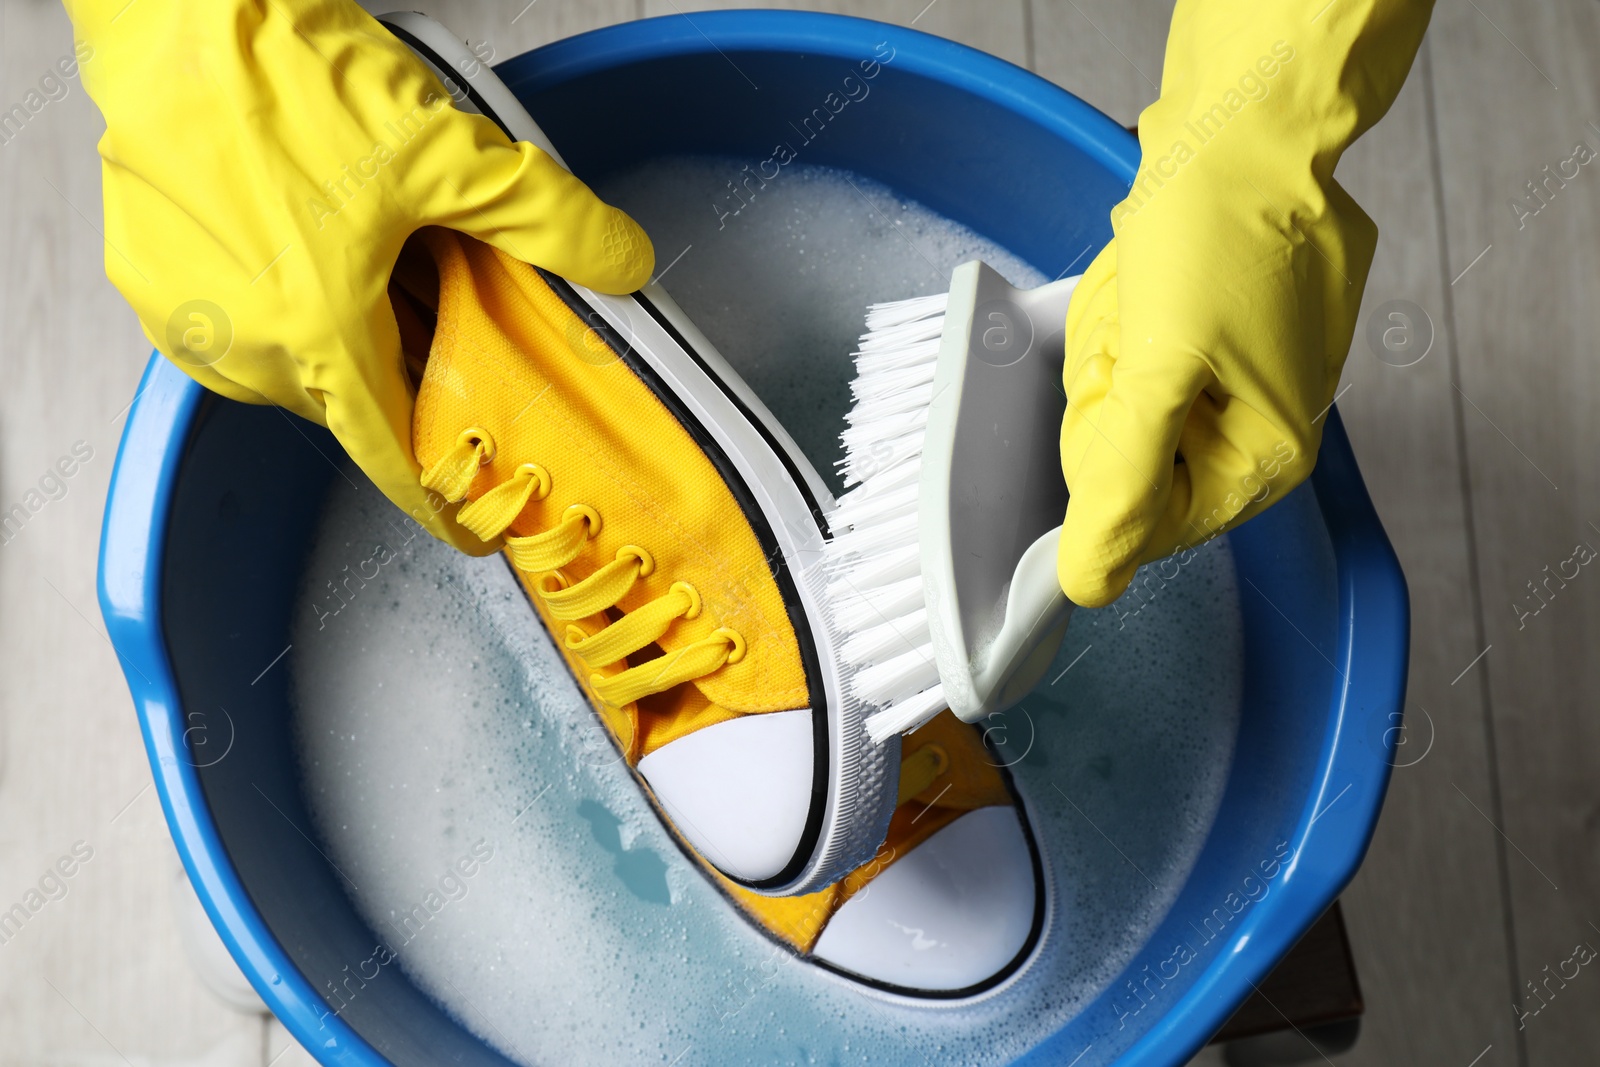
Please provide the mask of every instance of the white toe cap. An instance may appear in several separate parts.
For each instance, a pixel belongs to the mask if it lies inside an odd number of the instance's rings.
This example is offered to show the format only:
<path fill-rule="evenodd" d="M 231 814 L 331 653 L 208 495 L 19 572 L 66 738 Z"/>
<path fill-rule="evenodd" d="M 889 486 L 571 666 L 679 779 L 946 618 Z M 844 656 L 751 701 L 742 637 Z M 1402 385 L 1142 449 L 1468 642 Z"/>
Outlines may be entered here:
<path fill-rule="evenodd" d="M 777 876 L 793 859 L 803 836 L 811 805 L 814 761 L 812 711 L 804 709 L 742 716 L 695 731 L 642 758 L 637 766 L 679 833 L 716 868 L 738 880 L 759 881 Z"/>
<path fill-rule="evenodd" d="M 990 806 L 967 813 L 900 858 L 839 909 L 826 926 L 812 953 L 815 957 L 860 976 L 907 989 L 944 993 L 982 985 L 997 976 L 1026 947 L 1033 925 L 1037 900 L 1032 856 L 1017 812 L 1009 806 Z"/>

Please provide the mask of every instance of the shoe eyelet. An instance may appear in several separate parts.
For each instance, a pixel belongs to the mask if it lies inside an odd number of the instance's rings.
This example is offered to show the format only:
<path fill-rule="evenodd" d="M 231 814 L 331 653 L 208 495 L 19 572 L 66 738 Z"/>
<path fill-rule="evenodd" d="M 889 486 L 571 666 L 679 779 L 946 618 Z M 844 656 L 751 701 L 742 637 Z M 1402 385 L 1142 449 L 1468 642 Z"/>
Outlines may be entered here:
<path fill-rule="evenodd" d="M 597 537 L 602 527 L 602 519 L 596 510 L 585 504 L 572 504 L 566 508 L 563 514 L 563 522 L 575 513 L 584 517 L 587 526 L 586 539 L 592 540 Z"/>
<path fill-rule="evenodd" d="M 917 751 L 930 750 L 935 759 L 936 764 L 933 774 L 935 778 L 944 775 L 950 766 L 950 760 L 947 752 L 942 746 L 930 743 Z"/>
<path fill-rule="evenodd" d="M 618 549 L 615 556 L 618 561 L 630 557 L 636 558 L 639 562 L 638 577 L 646 577 L 653 573 L 656 565 L 653 556 L 646 550 L 636 545 L 628 544 Z"/>
<path fill-rule="evenodd" d="M 591 636 L 586 630 L 573 623 L 568 623 L 564 639 L 566 648 L 570 650 L 575 648 Z"/>
<path fill-rule="evenodd" d="M 730 628 L 723 627 L 714 631 L 712 636 L 719 636 L 730 642 L 733 647 L 729 653 L 725 663 L 729 665 L 737 664 L 744 659 L 747 652 L 747 645 L 744 638 L 736 631 Z"/>
<path fill-rule="evenodd" d="M 530 477 L 536 480 L 538 485 L 531 497 L 532 500 L 541 500 L 548 496 L 553 484 L 550 474 L 546 469 L 537 463 L 528 462 L 519 465 L 516 470 L 514 476 L 521 476 Z"/>
<path fill-rule="evenodd" d="M 469 444 L 475 450 L 481 450 L 479 466 L 486 466 L 492 461 L 496 453 L 496 447 L 493 437 L 481 427 L 473 426 L 464 430 L 458 435 L 457 444 Z"/>
<path fill-rule="evenodd" d="M 538 592 L 547 597 L 570 587 L 571 582 L 561 570 L 553 570 L 539 575 L 535 580 L 535 587 Z"/>
<path fill-rule="evenodd" d="M 688 597 L 690 604 L 688 610 L 684 612 L 681 618 L 691 620 L 699 617 L 702 612 L 702 601 L 698 592 L 689 582 L 677 581 L 671 587 L 671 591 L 681 591 Z"/>

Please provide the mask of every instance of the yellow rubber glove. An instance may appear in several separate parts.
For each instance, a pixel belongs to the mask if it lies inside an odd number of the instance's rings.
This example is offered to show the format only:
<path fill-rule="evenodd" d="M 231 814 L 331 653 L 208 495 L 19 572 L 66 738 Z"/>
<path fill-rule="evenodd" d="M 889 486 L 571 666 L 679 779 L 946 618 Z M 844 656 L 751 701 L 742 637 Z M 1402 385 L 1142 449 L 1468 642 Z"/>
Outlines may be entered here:
<path fill-rule="evenodd" d="M 1377 237 L 1376 226 L 1332 177 L 1343 150 L 1383 115 L 1400 90 L 1425 31 L 1432 0 L 1178 0 L 1170 32 L 1159 99 L 1139 117 L 1142 164 L 1128 198 L 1112 211 L 1114 238 L 1087 270 L 1068 309 L 1064 382 L 1069 404 L 1061 439 L 1063 469 L 1071 495 L 1057 559 L 1063 592 L 1085 607 L 1108 604 L 1126 588 L 1138 566 L 1199 543 L 1262 511 L 1309 475 L 1353 331 Z"/>
<path fill-rule="evenodd" d="M 276 404 L 327 427 L 385 494 L 437 536 L 477 555 L 497 548 L 455 525 L 453 508 L 423 491 L 411 444 L 412 390 L 386 289 L 406 237 L 425 224 L 458 229 L 582 285 L 613 293 L 632 291 L 649 279 L 654 253 L 642 230 L 535 147 L 510 141 L 486 118 L 456 110 L 438 80 L 395 38 L 350 0 L 66 0 L 79 45 L 92 53 L 82 66 L 85 85 L 108 124 L 102 141 L 107 274 L 137 312 L 149 340 L 201 385 L 238 401 Z"/>

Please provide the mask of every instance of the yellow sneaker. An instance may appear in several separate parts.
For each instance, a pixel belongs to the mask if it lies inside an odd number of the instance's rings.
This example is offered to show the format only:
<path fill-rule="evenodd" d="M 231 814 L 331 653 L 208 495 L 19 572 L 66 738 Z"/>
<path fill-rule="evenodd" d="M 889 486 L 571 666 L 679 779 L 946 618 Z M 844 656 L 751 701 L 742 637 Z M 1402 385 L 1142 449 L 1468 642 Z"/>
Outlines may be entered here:
<path fill-rule="evenodd" d="M 787 898 L 762 897 L 730 884 L 724 887 L 746 914 L 802 959 L 877 988 L 909 996 L 947 999 L 984 993 L 1019 973 L 1041 945 L 1049 908 L 1049 885 L 1038 847 L 1005 772 L 994 763 L 977 730 L 946 711 L 905 738 L 898 806 L 879 854 L 843 880 L 817 893 Z"/>
<path fill-rule="evenodd" d="M 727 879 L 758 893 L 784 895 L 819 890 L 869 860 L 882 842 L 898 798 L 899 743 L 873 744 L 862 727 L 864 708 L 843 694 L 833 634 L 821 610 L 820 557 L 822 515 L 788 439 L 741 384 L 662 339 L 672 324 L 643 315 L 626 339 L 605 321 L 585 322 L 577 295 L 567 284 L 457 232 L 430 229 L 418 233 L 396 273 L 394 302 L 409 365 L 423 366 L 413 422 L 413 442 L 427 488 L 491 549 L 502 542 L 536 609 L 623 755 L 678 837 Z"/>

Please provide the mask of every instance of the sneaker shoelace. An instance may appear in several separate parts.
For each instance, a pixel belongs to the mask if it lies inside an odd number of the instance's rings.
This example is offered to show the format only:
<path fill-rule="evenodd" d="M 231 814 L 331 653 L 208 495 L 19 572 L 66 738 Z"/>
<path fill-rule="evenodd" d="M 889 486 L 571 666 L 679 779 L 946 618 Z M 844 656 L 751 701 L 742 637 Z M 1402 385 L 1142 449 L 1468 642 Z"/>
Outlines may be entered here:
<path fill-rule="evenodd" d="M 655 571 L 655 559 L 646 549 L 628 543 L 617 550 L 614 559 L 576 582 L 562 571 L 601 530 L 602 516 L 587 504 L 567 506 L 557 526 L 530 536 L 505 536 L 504 543 L 514 567 L 538 577 L 533 586 L 551 616 L 567 623 L 564 645 L 592 670 L 611 666 L 657 642 L 677 619 L 694 619 L 702 613 L 701 595 L 688 582 L 675 581 L 665 593 L 628 612 L 616 607 L 638 581 Z M 590 674 L 590 687 L 608 706 L 619 707 L 705 676 L 745 658 L 746 642 L 736 630 L 721 626 L 709 636 L 612 675 Z M 458 510 L 457 521 L 486 542 L 503 535 L 529 503 L 547 497 L 553 485 L 550 473 L 538 463 L 524 462 L 511 477 Z M 487 431 L 474 425 L 460 432 L 454 445 L 423 472 L 421 484 L 453 503 L 464 500 L 480 468 L 495 458 L 495 442 Z M 621 614 L 592 633 L 577 622 L 614 610 Z"/>

